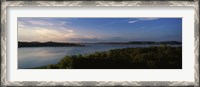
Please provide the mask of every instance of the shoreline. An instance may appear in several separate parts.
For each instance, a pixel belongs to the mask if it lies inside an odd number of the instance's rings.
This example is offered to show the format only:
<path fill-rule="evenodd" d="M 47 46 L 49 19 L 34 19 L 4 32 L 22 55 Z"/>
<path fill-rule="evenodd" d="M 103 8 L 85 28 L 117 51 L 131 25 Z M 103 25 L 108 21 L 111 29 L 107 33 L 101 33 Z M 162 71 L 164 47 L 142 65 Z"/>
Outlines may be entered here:
<path fill-rule="evenodd" d="M 75 68 L 92 69 L 96 69 L 94 66 L 93 68 L 89 66 L 89 65 L 84 68 L 85 67 L 78 66 L 77 68 L 77 65 L 75 65 L 79 63 L 75 63 L 74 61 L 84 61 L 86 62 L 80 62 L 80 64 L 83 63 L 82 65 L 88 61 L 86 61 L 87 59 L 88 58 L 91 60 L 88 60 L 89 62 L 94 61 L 97 61 L 98 64 L 99 63 L 98 60 L 100 61 L 104 61 L 105 62 L 101 62 L 103 63 L 110 60 L 110 59 L 107 58 L 108 60 L 102 56 L 102 59 L 96 58 L 96 60 L 94 60 L 95 58 L 95 56 L 94 55 L 97 55 L 102 53 L 102 55 L 108 55 L 105 53 L 107 53 L 114 50 L 114 51 L 121 50 L 119 51 L 134 49 L 132 50 L 138 49 L 140 50 L 145 49 L 149 49 L 150 47 L 150 51 L 154 49 L 160 49 L 162 48 L 171 49 L 175 48 L 180 49 L 182 50 L 182 46 L 174 47 L 168 46 L 162 45 L 164 46 L 152 46 L 143 48 L 139 47 L 135 48 L 129 48 L 115 49 L 107 51 L 97 52 L 96 52 L 89 54 L 85 55 L 81 54 L 78 55 L 66 56 L 60 60 L 57 64 L 51 64 L 43 66 L 36 67 L 30 68 L 26 68 L 29 69 L 64 69 L 64 67 L 58 67 L 59 65 L 59 63 L 61 63 L 63 59 L 68 59 L 67 61 L 70 63 L 72 63 L 68 61 L 73 61 L 74 66 L 76 66 Z M 121 63 L 122 64 L 122 65 L 124 64 L 125 66 L 121 66 L 123 67 L 121 68 L 120 67 L 119 65 L 119 68 L 120 69 L 166 69 L 173 69 L 173 67 L 165 67 L 160 68 L 150 67 L 141 67 L 143 66 L 139 64 L 139 68 L 135 67 L 130 68 L 132 67 L 126 64 L 126 62 L 129 63 L 128 62 L 130 61 L 127 61 L 123 63 L 122 63 L 120 61 L 119 64 Z M 114 68 L 118 69 L 117 67 L 111 65 L 108 62 L 107 65 L 109 66 L 113 66 L 111 68 L 104 66 L 104 67 L 100 64 L 95 66 L 98 66 L 97 69 L 105 69 L 109 68 L 107 69 L 116 69 Z M 89 57 L 91 55 L 93 55 L 94 56 L 94 59 Z M 69 67 L 69 64 L 67 69 L 74 69 L 70 67 Z M 145 54 L 146 56 L 145 51 L 144 53 L 140 53 L 140 55 L 141 55 Z M 130 65 L 135 65 L 132 63 L 130 63 Z M 77 58 L 73 60 L 73 58 L 73 57 Z M 132 58 L 128 58 L 130 59 L 134 59 L 134 57 Z M 65 63 L 64 61 L 65 65 L 67 65 L 66 61 Z M 180 53 L 178 50 L 177 52 L 180 54 Z M 176 56 L 178 55 L 174 54 L 172 54 Z M 119 58 L 119 60 L 122 60 L 122 59 Z M 117 64 L 118 63 L 113 63 L 113 64 Z M 135 52 L 131 52 L 129 53 L 133 53 Z M 127 55 L 130 55 L 128 54 L 124 53 Z M 181 56 L 183 55 L 179 55 L 177 56 Z M 173 53 L 173 50 L 169 50 L 172 51 Z M 128 66 L 126 67 L 128 68 L 124 67 L 126 66 Z M 161 50 L 164 51 L 166 50 Z M 118 60 L 114 60 L 117 61 L 118 61 Z M 154 52 L 153 54 L 155 54 Z M 172 55 L 171 53 L 170 55 Z M 119 56 L 121 56 L 120 54 Z M 71 58 L 72 60 L 70 60 Z M 180 60 L 179 58 L 178 60 Z M 146 62 L 148 62 L 147 60 Z M 175 68 L 177 68 L 176 66 Z M 182 60 L 182 57 L 181 58 Z"/>
<path fill-rule="evenodd" d="M 182 42 L 174 41 L 163 41 L 159 42 L 151 41 L 138 41 L 122 42 L 105 42 L 89 43 L 74 43 L 58 42 L 51 42 L 53 41 L 45 42 L 23 42 L 19 41 L 18 44 L 18 48 L 25 47 L 75 47 L 86 46 L 83 44 L 104 44 L 119 45 L 182 45 Z"/>

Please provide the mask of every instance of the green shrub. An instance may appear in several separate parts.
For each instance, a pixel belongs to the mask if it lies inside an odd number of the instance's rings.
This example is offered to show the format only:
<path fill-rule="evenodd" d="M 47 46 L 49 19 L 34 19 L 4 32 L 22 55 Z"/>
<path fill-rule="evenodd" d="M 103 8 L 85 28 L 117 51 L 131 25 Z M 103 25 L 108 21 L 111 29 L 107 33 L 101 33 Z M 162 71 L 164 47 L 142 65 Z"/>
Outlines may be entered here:
<path fill-rule="evenodd" d="M 45 68 L 49 69 L 53 68 L 68 69 L 181 69 L 182 67 L 182 46 L 178 47 L 172 47 L 164 45 L 155 47 L 137 48 L 130 48 L 116 49 L 105 52 L 96 52 L 92 54 L 84 55 L 78 54 L 80 55 L 66 56 L 60 60 L 58 64 L 53 65 L 49 65 Z"/>

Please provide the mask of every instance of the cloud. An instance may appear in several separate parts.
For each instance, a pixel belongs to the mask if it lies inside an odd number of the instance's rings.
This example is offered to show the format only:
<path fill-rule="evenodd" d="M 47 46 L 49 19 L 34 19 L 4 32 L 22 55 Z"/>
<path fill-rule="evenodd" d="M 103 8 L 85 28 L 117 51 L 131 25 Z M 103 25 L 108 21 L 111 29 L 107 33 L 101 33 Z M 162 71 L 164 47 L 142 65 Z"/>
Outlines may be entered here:
<path fill-rule="evenodd" d="M 156 20 L 160 18 L 136 18 L 138 19 L 130 20 L 129 19 L 128 23 L 135 23 L 141 21 L 145 21 Z"/>
<path fill-rule="evenodd" d="M 18 22 L 18 27 L 25 27 L 24 23 L 25 24 L 26 23 L 19 21 Z"/>
<path fill-rule="evenodd" d="M 74 29 L 70 28 L 68 28 L 65 26 L 64 25 L 69 22 L 61 21 L 60 21 L 56 23 L 52 22 L 52 21 L 50 22 L 42 20 L 18 20 L 18 37 L 20 41 L 35 41 L 44 42 L 49 41 L 66 42 L 83 42 L 87 41 L 89 42 L 98 41 L 99 39 L 92 35 L 80 35 L 75 32 Z"/>
<path fill-rule="evenodd" d="M 98 38 L 95 37 L 97 36 L 89 35 L 81 35 L 74 31 L 76 29 L 70 28 L 65 24 L 71 23 L 68 21 L 58 20 L 53 19 L 49 19 L 41 18 L 43 19 L 33 18 L 22 18 L 18 20 L 18 37 L 20 41 L 37 41 L 44 42 L 49 41 L 66 42 L 87 42 L 85 41 L 91 42 L 101 40 Z"/>
<path fill-rule="evenodd" d="M 37 20 L 38 21 L 34 20 L 31 20 L 27 22 L 31 23 L 29 24 L 36 25 L 43 25 L 41 26 L 46 25 L 50 25 L 48 26 L 55 25 L 53 23 L 45 21 Z"/>
<path fill-rule="evenodd" d="M 136 20 L 132 20 L 132 21 L 127 22 L 129 23 L 134 23 L 138 21 Z"/>
<path fill-rule="evenodd" d="M 67 24 L 67 23 L 71 23 L 70 22 L 62 21 L 51 21 L 37 20 L 29 20 L 28 22 L 32 25 L 39 26 L 37 25 L 42 26 L 63 26 Z"/>
<path fill-rule="evenodd" d="M 48 41 L 62 41 L 68 39 L 66 38 L 71 38 L 76 37 L 76 34 L 74 30 L 70 29 L 61 30 L 51 29 L 38 27 L 38 28 L 31 29 L 21 28 L 18 30 L 19 34 L 18 33 L 19 40 L 24 41 L 39 41 L 43 42 Z"/>
<path fill-rule="evenodd" d="M 66 27 L 67 25 L 67 24 L 71 23 L 71 22 L 64 20 L 55 19 L 49 18 L 18 18 L 18 27 L 43 27 L 47 28 L 48 26 L 48 28 L 57 27 Z"/>
<path fill-rule="evenodd" d="M 18 18 L 18 32 L 19 40 L 28 41 L 51 41 L 61 41 L 65 39 L 66 38 L 70 38 L 75 36 L 76 35 L 75 31 L 71 28 L 70 28 L 65 24 L 71 23 L 68 21 L 63 20 L 48 18 Z"/>

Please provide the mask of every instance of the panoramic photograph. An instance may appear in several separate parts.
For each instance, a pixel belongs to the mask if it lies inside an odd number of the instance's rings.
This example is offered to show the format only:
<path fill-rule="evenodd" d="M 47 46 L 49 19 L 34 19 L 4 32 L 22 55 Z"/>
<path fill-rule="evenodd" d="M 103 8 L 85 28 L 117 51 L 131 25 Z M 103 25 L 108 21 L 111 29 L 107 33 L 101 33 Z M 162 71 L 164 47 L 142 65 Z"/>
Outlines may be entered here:
<path fill-rule="evenodd" d="M 182 18 L 161 18 L 157 17 L 132 18 L 110 18 L 112 17 L 104 18 L 74 18 L 52 17 L 17 17 L 18 37 L 18 69 L 182 69 Z"/>

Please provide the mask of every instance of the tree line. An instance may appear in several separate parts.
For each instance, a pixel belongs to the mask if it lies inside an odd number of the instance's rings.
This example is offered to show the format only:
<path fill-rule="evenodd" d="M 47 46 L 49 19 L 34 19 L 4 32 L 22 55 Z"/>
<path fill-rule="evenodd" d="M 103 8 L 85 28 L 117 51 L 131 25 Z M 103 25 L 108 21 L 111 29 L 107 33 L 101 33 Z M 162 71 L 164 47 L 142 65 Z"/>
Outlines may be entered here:
<path fill-rule="evenodd" d="M 154 46 L 142 48 L 128 48 L 109 50 L 111 51 L 96 52 L 92 54 L 87 54 L 81 55 L 83 54 L 68 56 L 66 56 L 62 59 L 56 64 L 55 64 L 39 67 L 36 68 L 45 69 L 181 69 L 182 67 L 182 46 L 176 47 L 172 47 L 164 45 L 160 46 Z"/>

